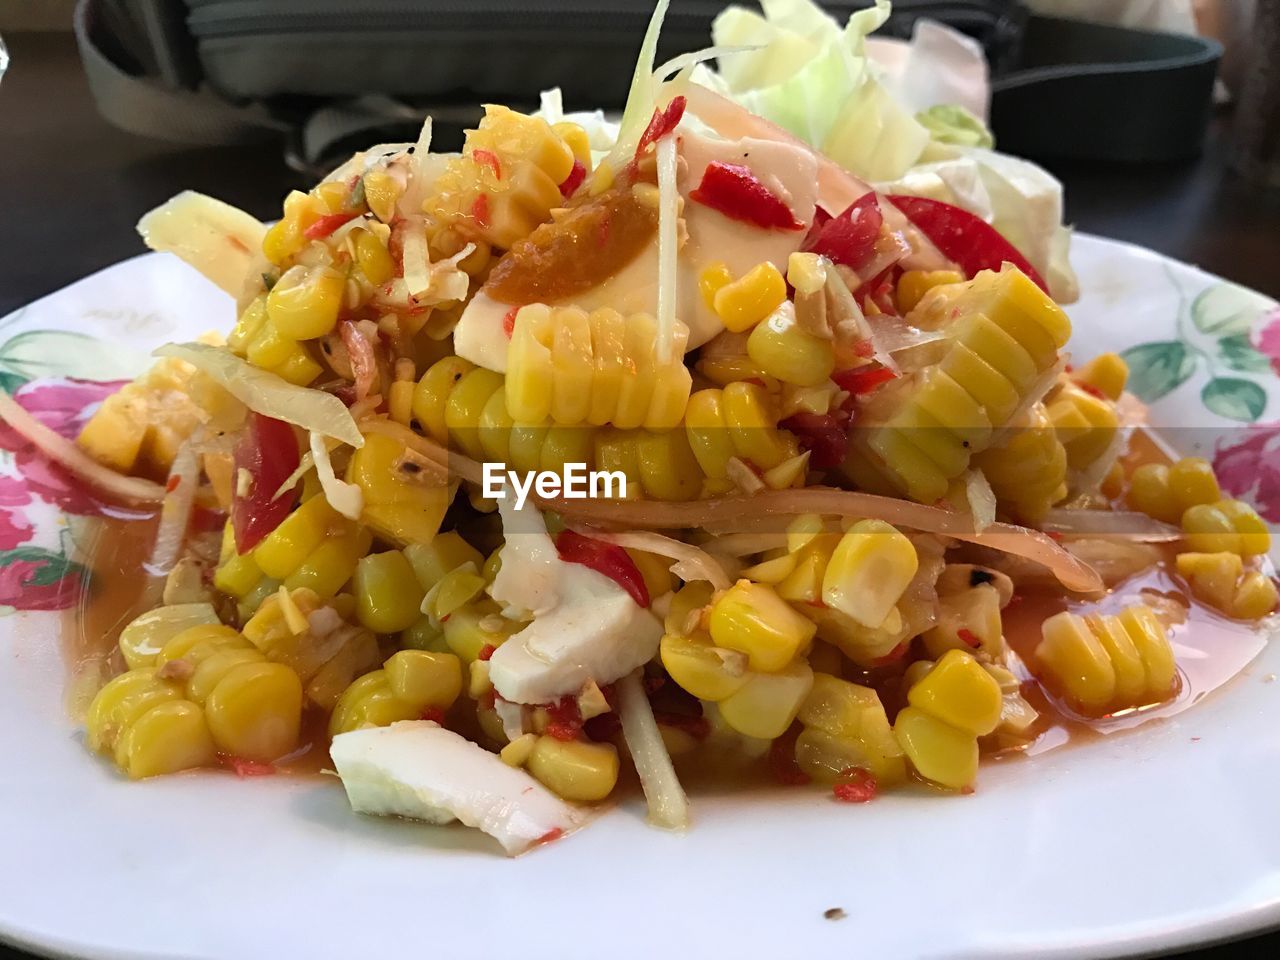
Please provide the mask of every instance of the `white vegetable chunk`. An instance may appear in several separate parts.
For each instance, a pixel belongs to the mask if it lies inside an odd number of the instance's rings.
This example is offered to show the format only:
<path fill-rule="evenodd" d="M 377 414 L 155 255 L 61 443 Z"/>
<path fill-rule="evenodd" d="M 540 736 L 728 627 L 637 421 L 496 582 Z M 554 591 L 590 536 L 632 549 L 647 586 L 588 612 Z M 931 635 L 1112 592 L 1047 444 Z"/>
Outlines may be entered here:
<path fill-rule="evenodd" d="M 441 825 L 456 820 L 493 836 L 509 855 L 517 855 L 542 839 L 575 829 L 585 821 L 583 812 L 559 799 L 523 770 L 508 766 L 497 756 L 431 721 L 403 721 L 384 728 L 371 727 L 338 735 L 333 741 L 330 753 L 354 811 L 367 814 L 401 816 Z"/>
<path fill-rule="evenodd" d="M 136 225 L 146 245 L 155 251 L 173 253 L 233 297 L 241 297 L 248 281 L 260 282 L 260 275 L 267 263 L 261 251 L 266 227 L 248 213 L 206 195 L 192 191 L 184 191 L 148 213 Z"/>

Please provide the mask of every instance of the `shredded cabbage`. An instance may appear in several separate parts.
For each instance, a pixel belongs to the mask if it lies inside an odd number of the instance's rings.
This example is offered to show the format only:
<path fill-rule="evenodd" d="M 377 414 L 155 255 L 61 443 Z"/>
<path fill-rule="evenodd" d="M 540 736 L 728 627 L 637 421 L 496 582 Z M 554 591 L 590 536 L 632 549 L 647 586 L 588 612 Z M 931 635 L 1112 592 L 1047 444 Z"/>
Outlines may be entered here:
<path fill-rule="evenodd" d="M 670 0 L 658 0 L 647 28 L 637 60 L 616 141 L 608 159 L 613 169 L 621 169 L 631 158 L 650 118 L 654 103 L 656 82 L 653 74 L 655 57 L 662 26 Z"/>
<path fill-rule="evenodd" d="M 668 134 L 657 143 L 657 172 L 659 193 L 657 319 L 656 359 L 660 365 L 671 362 L 675 338 L 676 318 L 679 194 L 676 183 L 678 155 L 675 134 Z"/>
<path fill-rule="evenodd" d="M 293 385 L 276 375 L 253 366 L 224 348 L 200 343 L 165 344 L 153 352 L 154 357 L 177 357 L 190 363 L 213 379 L 250 408 L 259 413 L 341 441 L 357 448 L 363 447 L 364 439 L 346 406 L 337 397 L 319 390 Z"/>
<path fill-rule="evenodd" d="M 683 829 L 689 825 L 688 801 L 676 773 L 637 671 L 618 681 L 616 685 L 619 701 L 618 711 L 624 738 L 638 775 L 647 801 L 650 822 L 671 829 Z"/>
<path fill-rule="evenodd" d="M 340 480 L 336 477 L 325 436 L 313 431 L 310 435 L 310 451 L 325 498 L 336 511 L 348 519 L 355 521 L 359 521 L 363 508 L 363 494 L 360 486 Z"/>

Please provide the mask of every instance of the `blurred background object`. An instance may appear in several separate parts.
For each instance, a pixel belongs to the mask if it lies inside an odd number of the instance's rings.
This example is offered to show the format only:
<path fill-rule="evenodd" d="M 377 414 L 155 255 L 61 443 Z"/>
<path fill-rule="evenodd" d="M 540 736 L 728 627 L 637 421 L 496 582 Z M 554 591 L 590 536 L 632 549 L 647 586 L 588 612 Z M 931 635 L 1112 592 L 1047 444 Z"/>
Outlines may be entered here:
<path fill-rule="evenodd" d="M 1235 166 L 1243 176 L 1266 187 L 1280 190 L 1280 0 L 1258 0 L 1253 28 L 1249 36 L 1249 48 L 1244 77 L 1241 83 L 1237 121 Z"/>

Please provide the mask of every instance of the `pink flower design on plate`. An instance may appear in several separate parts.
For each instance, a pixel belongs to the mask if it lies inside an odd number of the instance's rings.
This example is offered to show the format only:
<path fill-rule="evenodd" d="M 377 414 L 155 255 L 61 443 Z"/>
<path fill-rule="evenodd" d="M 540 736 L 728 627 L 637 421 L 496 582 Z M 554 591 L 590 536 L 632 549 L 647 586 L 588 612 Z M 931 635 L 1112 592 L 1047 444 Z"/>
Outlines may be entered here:
<path fill-rule="evenodd" d="M 1280 422 L 1248 426 L 1232 438 L 1243 436 L 1238 442 L 1220 441 L 1215 452 L 1214 469 L 1223 490 L 1234 497 L 1251 501 L 1262 516 L 1272 522 L 1280 522 Z"/>
<path fill-rule="evenodd" d="M 64 556 L 35 547 L 23 547 L 6 554 L 0 570 L 0 603 L 21 610 L 49 611 L 69 608 L 77 602 L 84 585 L 85 573 L 83 568 L 67 560 Z"/>
<path fill-rule="evenodd" d="M 104 399 L 122 387 L 126 381 L 99 382 L 61 378 L 31 380 L 14 393 L 14 399 L 37 419 L 67 439 L 74 439 L 86 421 Z M 102 505 L 79 482 L 45 457 L 8 425 L 0 421 L 0 447 L 14 453 L 16 466 L 27 490 L 71 513 L 85 515 L 101 513 Z M 5 504 L 4 493 L 0 489 L 0 508 Z M 0 546 L 5 535 L 0 528 Z"/>
<path fill-rule="evenodd" d="M 1280 376 L 1280 307 L 1277 307 L 1264 316 L 1256 334 L 1254 345 L 1257 350 L 1268 358 L 1275 373 Z"/>
<path fill-rule="evenodd" d="M 32 538 L 33 528 L 22 509 L 31 502 L 31 496 L 22 477 L 0 476 L 0 550 L 10 550 Z"/>

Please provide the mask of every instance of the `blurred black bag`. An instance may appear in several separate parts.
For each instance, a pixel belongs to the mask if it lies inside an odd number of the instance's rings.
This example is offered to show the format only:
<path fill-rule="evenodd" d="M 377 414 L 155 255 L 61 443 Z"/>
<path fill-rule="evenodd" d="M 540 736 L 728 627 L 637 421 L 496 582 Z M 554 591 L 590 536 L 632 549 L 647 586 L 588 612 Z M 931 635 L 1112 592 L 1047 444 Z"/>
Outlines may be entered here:
<path fill-rule="evenodd" d="M 442 146 L 478 119 L 483 101 L 533 107 L 540 90 L 559 85 L 567 107 L 621 108 L 654 0 L 79 0 L 75 26 L 85 67 L 100 110 L 113 124 L 134 132 L 190 143 L 225 143 L 285 134 L 294 166 L 321 167 L 332 157 L 377 139 L 409 139 L 428 112 L 443 129 Z M 882 35 L 910 38 L 916 19 L 927 16 L 960 29 L 981 42 L 993 70 L 993 125 L 1003 148 L 1032 155 L 1095 155 L 1139 159 L 1196 152 L 1206 119 L 1217 54 L 1211 42 L 1029 17 L 1017 0 L 897 0 Z M 711 22 L 727 0 L 673 0 L 665 21 L 658 60 L 710 45 Z M 1130 93 L 1117 89 L 1116 62 L 1142 58 L 1127 34 L 1157 44 L 1159 57 L 1182 78 L 1176 93 L 1158 77 Z M 823 5 L 841 20 L 871 0 L 823 0 Z M 1083 101 L 1075 82 L 1083 70 L 1102 83 Z M 1057 55 L 1057 38 L 1070 35 L 1069 66 Z M 1104 31 L 1104 47 L 1090 46 L 1096 31 Z M 1121 86 L 1134 72 L 1126 61 L 1120 76 Z M 1194 63 L 1177 61 L 1180 53 L 1199 56 Z M 1134 111 L 1142 111 L 1147 123 L 1131 123 Z M 1166 104 L 1155 111 L 1149 97 Z"/>

